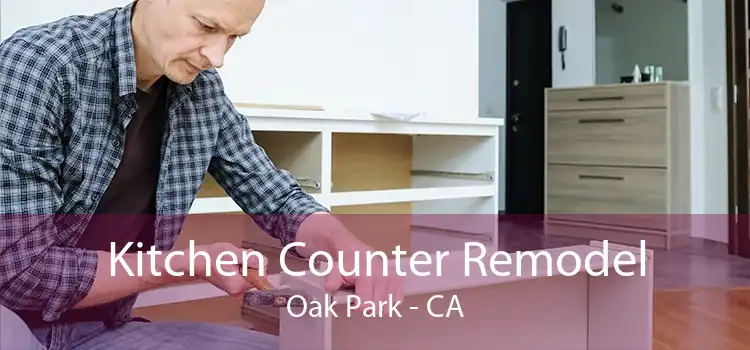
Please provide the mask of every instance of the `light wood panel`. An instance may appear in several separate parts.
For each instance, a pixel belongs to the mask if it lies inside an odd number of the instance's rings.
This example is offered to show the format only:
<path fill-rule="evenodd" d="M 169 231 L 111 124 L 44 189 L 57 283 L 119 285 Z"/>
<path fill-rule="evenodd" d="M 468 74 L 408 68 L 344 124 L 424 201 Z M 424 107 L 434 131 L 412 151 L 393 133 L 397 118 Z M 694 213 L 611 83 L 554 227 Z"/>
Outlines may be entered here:
<path fill-rule="evenodd" d="M 224 197 L 228 196 L 223 189 L 210 174 L 206 173 L 204 176 L 204 181 L 197 195 L 197 198 L 211 198 Z"/>
<path fill-rule="evenodd" d="M 664 83 L 618 84 L 614 84 L 567 88 L 562 89 L 548 97 L 548 106 L 549 110 L 578 110 L 624 108 L 657 108 L 666 107 L 668 103 L 667 93 L 663 87 Z"/>
<path fill-rule="evenodd" d="M 332 179 L 334 192 L 400 189 L 412 187 L 413 142 L 412 135 L 386 134 L 334 133 L 332 139 Z M 380 250 L 391 251 L 397 244 L 404 250 L 409 250 L 411 239 L 411 202 L 333 207 L 331 211 L 356 235 L 366 243 Z"/>
<path fill-rule="evenodd" d="M 605 85 L 571 88 L 552 88 L 546 90 L 546 175 L 545 196 L 546 234 L 571 236 L 629 244 L 637 237 L 646 240 L 650 248 L 672 249 L 684 246 L 690 236 L 691 191 L 690 186 L 690 132 L 689 85 L 677 82 Z M 594 234 L 583 225 L 601 225 L 602 233 Z"/>
<path fill-rule="evenodd" d="M 668 216 L 658 214 L 663 212 L 667 204 L 667 186 L 666 171 L 662 169 L 583 166 L 571 165 L 548 165 L 547 213 L 550 218 L 606 224 L 618 224 L 622 226 L 637 227 L 659 230 L 667 230 Z"/>
<path fill-rule="evenodd" d="M 624 166 L 653 166 L 664 167 L 668 166 L 667 145 L 664 141 L 667 130 L 667 114 L 665 109 L 613 109 L 611 110 L 574 111 L 557 111 L 548 113 L 548 158 L 549 162 Z"/>
<path fill-rule="evenodd" d="M 411 174 L 413 153 L 412 135 L 390 134 L 334 133 L 332 139 L 332 172 L 333 192 L 399 189 L 412 188 L 412 178 Z"/>

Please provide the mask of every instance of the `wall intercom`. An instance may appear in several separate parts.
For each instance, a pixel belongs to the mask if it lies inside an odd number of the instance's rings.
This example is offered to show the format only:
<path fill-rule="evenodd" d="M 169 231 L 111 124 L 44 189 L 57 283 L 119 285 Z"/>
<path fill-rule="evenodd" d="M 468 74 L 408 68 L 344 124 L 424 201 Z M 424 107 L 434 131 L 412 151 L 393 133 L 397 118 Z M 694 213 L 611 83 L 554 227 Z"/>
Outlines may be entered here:
<path fill-rule="evenodd" d="M 564 26 L 560 26 L 558 29 L 558 51 L 560 52 L 561 58 L 562 70 L 565 70 L 566 68 L 565 56 L 565 52 L 567 48 L 567 28 Z"/>

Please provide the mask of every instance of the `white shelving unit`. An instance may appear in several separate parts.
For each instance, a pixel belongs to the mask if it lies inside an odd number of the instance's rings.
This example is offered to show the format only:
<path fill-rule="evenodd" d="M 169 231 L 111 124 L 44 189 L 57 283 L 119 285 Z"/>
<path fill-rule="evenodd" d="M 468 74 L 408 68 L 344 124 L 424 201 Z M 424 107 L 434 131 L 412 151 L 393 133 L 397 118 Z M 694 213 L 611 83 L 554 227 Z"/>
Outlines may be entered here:
<path fill-rule="evenodd" d="M 451 122 L 444 119 L 433 121 L 422 115 L 409 120 L 394 120 L 364 112 L 252 108 L 239 105 L 237 110 L 246 115 L 257 142 L 277 166 L 291 172 L 307 192 L 336 215 L 347 219 L 347 214 L 360 218 L 369 214 L 392 214 L 394 218 L 409 218 L 409 226 L 405 231 L 368 219 L 354 219 L 352 230 L 355 235 L 360 227 L 373 232 L 363 235 L 362 239 L 378 248 L 391 250 L 393 245 L 400 244 L 413 250 L 462 249 L 465 241 L 483 242 L 489 251 L 497 248 L 498 177 L 499 141 L 503 119 L 478 118 L 469 121 Z M 172 287 L 142 293 L 135 307 L 141 307 L 218 297 L 226 294 L 206 282 Z M 214 189 L 213 195 L 198 195 L 189 214 L 238 213 L 240 209 L 231 198 Z M 268 248 L 272 255 L 282 248 L 275 240 L 249 228 L 242 236 L 245 246 L 255 244 Z M 278 281 L 278 275 L 270 275 L 271 282 Z M 192 231 L 191 235 L 205 234 Z M 377 230 L 383 224 L 383 233 Z M 215 231 L 204 235 L 216 235 Z"/>

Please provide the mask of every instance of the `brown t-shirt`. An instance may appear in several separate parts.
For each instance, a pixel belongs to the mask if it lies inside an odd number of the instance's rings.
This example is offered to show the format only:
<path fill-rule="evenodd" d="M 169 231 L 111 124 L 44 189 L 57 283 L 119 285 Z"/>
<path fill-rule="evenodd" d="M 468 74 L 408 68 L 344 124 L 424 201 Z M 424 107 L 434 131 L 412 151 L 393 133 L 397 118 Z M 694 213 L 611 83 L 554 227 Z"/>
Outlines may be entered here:
<path fill-rule="evenodd" d="M 160 164 L 161 146 L 166 116 L 166 79 L 161 79 L 150 92 L 139 90 L 136 95 L 137 111 L 127 126 L 125 139 L 123 156 L 113 179 L 103 196 L 92 219 L 77 246 L 82 248 L 111 251 L 111 241 L 117 244 L 116 250 L 118 253 L 127 242 L 133 242 L 130 251 L 149 250 L 154 241 L 153 223 L 155 212 L 155 196 Z M 135 244 L 142 241 L 143 247 L 139 250 Z"/>
<path fill-rule="evenodd" d="M 100 202 L 85 231 L 76 246 L 82 248 L 110 252 L 112 242 L 116 243 L 116 254 L 129 242 L 133 242 L 130 251 L 148 251 L 154 243 L 155 235 L 153 224 L 155 217 L 155 196 L 160 165 L 161 145 L 167 113 L 166 95 L 169 81 L 165 78 L 159 81 L 150 92 L 139 90 L 136 95 L 137 109 L 127 127 L 124 145 L 124 153 L 115 175 Z M 84 309 L 71 310 L 63 314 L 59 320 L 68 322 L 89 321 L 102 321 L 106 323 L 112 319 L 114 302 Z M 44 324 L 40 312 L 20 312 L 20 316 L 33 328 Z M 136 242 L 143 242 L 142 248 L 137 249 Z M 130 266 L 131 270 L 137 274 L 135 267 Z"/>

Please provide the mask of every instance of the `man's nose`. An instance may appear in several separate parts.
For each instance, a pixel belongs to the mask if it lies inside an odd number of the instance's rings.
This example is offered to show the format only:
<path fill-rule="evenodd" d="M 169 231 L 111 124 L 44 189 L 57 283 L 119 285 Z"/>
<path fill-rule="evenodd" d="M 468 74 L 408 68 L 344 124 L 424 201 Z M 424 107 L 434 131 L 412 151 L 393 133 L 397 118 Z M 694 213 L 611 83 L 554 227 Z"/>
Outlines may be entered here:
<path fill-rule="evenodd" d="M 223 62 L 226 51 L 226 46 L 227 42 L 224 40 L 214 40 L 203 48 L 203 55 L 209 60 L 212 67 L 219 68 L 223 67 Z"/>

